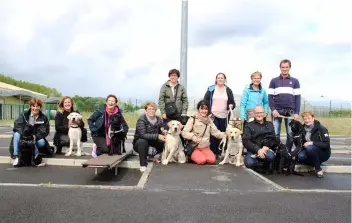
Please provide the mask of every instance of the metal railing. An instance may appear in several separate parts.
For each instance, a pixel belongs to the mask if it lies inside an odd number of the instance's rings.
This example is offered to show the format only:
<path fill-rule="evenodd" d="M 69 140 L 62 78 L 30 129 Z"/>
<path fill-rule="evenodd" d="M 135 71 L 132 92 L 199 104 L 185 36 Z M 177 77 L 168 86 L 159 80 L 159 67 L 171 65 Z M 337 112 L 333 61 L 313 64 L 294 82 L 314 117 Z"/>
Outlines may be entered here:
<path fill-rule="evenodd" d="M 301 112 L 308 110 L 313 111 L 316 117 L 344 117 L 351 118 L 351 110 L 348 105 L 337 104 L 330 102 L 330 106 L 320 106 L 312 105 L 306 101 L 302 101 L 301 108 Z M 0 120 L 15 120 L 24 110 L 29 109 L 29 104 L 0 104 Z M 132 106 L 127 103 L 120 101 L 119 104 L 120 108 L 125 112 L 139 112 L 141 108 L 143 110 L 142 106 L 145 102 L 140 101 L 139 99 L 136 103 Z M 49 120 L 53 120 L 55 118 L 58 107 L 57 104 L 45 104 L 42 109 L 42 112 L 47 116 Z M 80 112 L 93 112 L 100 107 L 101 104 L 83 104 L 85 105 L 77 108 Z M 195 99 L 191 99 L 189 102 L 189 111 L 192 112 L 196 110 L 196 106 L 199 100 Z M 240 114 L 240 101 L 236 100 L 236 107 L 234 110 L 234 116 L 239 118 Z"/>

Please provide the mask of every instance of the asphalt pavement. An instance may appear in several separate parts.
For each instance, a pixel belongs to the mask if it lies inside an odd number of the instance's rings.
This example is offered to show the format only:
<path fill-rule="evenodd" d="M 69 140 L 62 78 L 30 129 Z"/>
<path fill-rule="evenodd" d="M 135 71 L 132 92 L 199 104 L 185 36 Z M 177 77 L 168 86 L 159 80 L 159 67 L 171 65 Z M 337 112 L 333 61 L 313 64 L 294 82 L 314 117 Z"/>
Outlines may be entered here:
<path fill-rule="evenodd" d="M 324 179 L 318 179 L 314 175 L 307 173 L 304 177 L 277 175 L 262 176 L 242 167 L 237 167 L 230 165 L 199 166 L 191 163 L 162 165 L 154 163 L 143 189 L 134 188 L 144 176 L 138 169 L 131 169 L 119 168 L 119 176 L 114 176 L 112 171 L 104 171 L 96 177 L 93 170 L 80 167 L 64 167 L 56 166 L 12 168 L 11 164 L 0 164 L 0 217 L 0 222 L 37 222 L 88 222 L 198 222 L 308 222 L 351 222 L 351 193 L 337 191 L 341 190 L 351 190 L 351 174 L 344 174 L 326 173 Z M 331 160 L 332 164 L 351 165 L 350 157 L 351 146 L 349 137 L 332 137 L 332 144 L 338 153 L 333 154 Z M 40 183 L 83 185 L 132 186 L 126 189 L 49 188 L 26 184 L 42 184 Z M 11 127 L 0 127 L 0 135 L 4 136 L 0 140 L 0 156 L 8 156 L 8 146 L 10 138 L 5 136 L 11 134 Z M 83 149 L 90 154 L 91 144 Z M 281 190 L 279 187 L 298 190 Z M 55 158 L 67 158 L 62 155 Z M 82 160 L 91 156 L 82 156 Z M 318 192 L 306 191 L 314 189 Z M 131 156 L 130 161 L 136 159 Z M 329 192 L 324 190 L 335 190 Z"/>
<path fill-rule="evenodd" d="M 327 193 L 298 193 L 276 192 L 228 192 L 210 193 L 199 191 L 175 190 L 177 191 L 161 190 L 106 190 L 84 189 L 73 189 L 10 187 L 0 187 L 0 222 L 7 223 L 26 223 L 30 222 L 41 223 L 97 223 L 143 223 L 171 223 L 197 223 L 212 222 L 261 223 L 265 222 L 276 223 L 290 222 L 305 223 L 346 223 L 351 222 L 351 194 Z"/>

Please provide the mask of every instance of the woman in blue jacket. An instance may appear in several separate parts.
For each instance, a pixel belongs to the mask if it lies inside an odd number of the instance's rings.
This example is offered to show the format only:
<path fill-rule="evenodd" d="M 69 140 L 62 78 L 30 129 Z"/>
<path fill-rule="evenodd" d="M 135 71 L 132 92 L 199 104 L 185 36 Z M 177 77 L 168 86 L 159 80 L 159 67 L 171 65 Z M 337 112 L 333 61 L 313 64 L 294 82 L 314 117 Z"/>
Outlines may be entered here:
<path fill-rule="evenodd" d="M 266 92 L 262 87 L 261 85 L 262 73 L 258 71 L 251 74 L 251 78 L 252 82 L 249 86 L 245 88 L 241 97 L 240 110 L 240 116 L 241 120 L 244 120 L 248 122 L 252 121 L 254 118 L 254 109 L 257 105 L 261 105 L 264 107 L 266 116 L 269 112 L 269 106 L 268 97 Z"/>

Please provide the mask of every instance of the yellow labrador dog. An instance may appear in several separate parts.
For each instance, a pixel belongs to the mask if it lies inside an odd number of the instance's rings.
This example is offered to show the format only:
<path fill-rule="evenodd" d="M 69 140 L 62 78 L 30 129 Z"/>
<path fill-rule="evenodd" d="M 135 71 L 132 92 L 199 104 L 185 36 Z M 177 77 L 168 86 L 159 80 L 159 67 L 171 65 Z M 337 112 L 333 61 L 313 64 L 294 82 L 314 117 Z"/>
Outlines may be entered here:
<path fill-rule="evenodd" d="M 220 144 L 220 147 L 222 144 L 222 154 L 224 157 L 223 161 L 218 164 L 222 165 L 226 163 L 237 165 L 235 166 L 240 166 L 243 164 L 242 157 L 243 149 L 242 138 L 241 136 L 242 132 L 239 128 L 229 126 L 226 131 L 226 133 L 227 137 L 222 140 Z"/>
<path fill-rule="evenodd" d="M 173 120 L 169 122 L 168 123 L 169 130 L 167 131 L 162 128 L 161 130 L 166 134 L 166 140 L 164 149 L 162 155 L 162 165 L 166 165 L 170 162 L 174 162 L 185 163 L 186 161 L 186 157 L 181 144 L 180 136 L 183 125 L 178 121 L 174 120 Z"/>
<path fill-rule="evenodd" d="M 67 153 L 66 152 L 65 156 L 71 156 L 73 148 L 73 145 L 76 144 L 77 146 L 77 151 L 76 156 L 81 156 L 82 154 L 82 149 L 81 140 L 82 132 L 80 127 L 79 125 L 80 121 L 81 123 L 82 117 L 79 113 L 73 112 L 69 114 L 67 118 L 69 121 L 69 127 L 68 136 L 70 140 L 70 146 Z"/>

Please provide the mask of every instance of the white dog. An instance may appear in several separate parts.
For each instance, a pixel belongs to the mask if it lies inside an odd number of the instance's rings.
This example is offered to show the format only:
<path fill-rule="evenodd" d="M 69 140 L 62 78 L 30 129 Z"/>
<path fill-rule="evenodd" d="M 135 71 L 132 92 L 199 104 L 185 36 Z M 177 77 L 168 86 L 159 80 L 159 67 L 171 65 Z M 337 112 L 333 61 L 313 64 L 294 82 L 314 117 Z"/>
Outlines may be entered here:
<path fill-rule="evenodd" d="M 173 120 L 167 123 L 170 130 L 166 131 L 162 128 L 161 130 L 166 134 L 166 140 L 164 149 L 162 155 L 162 165 L 166 165 L 170 162 L 174 162 L 185 163 L 186 161 L 186 157 L 181 144 L 180 136 L 182 127 L 183 127 L 181 123 L 178 121 Z"/>
<path fill-rule="evenodd" d="M 222 140 L 220 144 L 220 147 L 222 144 L 222 154 L 224 157 L 223 161 L 218 164 L 222 165 L 226 163 L 233 164 L 237 166 L 241 166 L 243 164 L 242 159 L 243 147 L 242 140 L 241 136 L 242 132 L 240 129 L 232 127 L 228 127 L 226 131 L 226 133 L 227 137 Z M 226 147 L 227 144 L 227 149 Z"/>
<path fill-rule="evenodd" d="M 79 124 L 82 119 L 82 117 L 79 113 L 73 112 L 69 114 L 67 118 L 69 121 L 69 127 L 68 136 L 70 140 L 70 146 L 67 153 L 66 152 L 65 156 L 71 156 L 73 148 L 73 145 L 76 144 L 77 146 L 77 151 L 76 156 L 81 156 L 82 154 L 82 149 L 81 140 L 82 132 L 80 127 Z"/>

